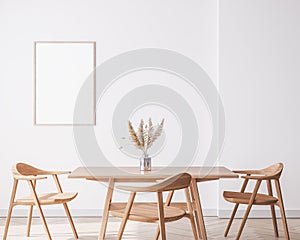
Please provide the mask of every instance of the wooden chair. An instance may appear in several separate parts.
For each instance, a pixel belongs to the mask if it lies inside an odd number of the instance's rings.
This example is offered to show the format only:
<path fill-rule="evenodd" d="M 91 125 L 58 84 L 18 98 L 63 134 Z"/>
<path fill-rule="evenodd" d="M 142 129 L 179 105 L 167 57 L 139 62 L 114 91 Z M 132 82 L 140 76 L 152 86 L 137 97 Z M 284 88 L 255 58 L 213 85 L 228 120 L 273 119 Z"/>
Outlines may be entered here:
<path fill-rule="evenodd" d="M 41 207 L 41 205 L 63 204 L 64 209 L 68 218 L 70 224 L 74 235 L 77 240 L 78 236 L 76 230 L 68 208 L 67 203 L 72 200 L 77 196 L 77 193 L 63 193 L 62 188 L 59 182 L 57 175 L 71 173 L 67 171 L 47 171 L 35 168 L 31 166 L 24 163 L 17 163 L 12 169 L 14 180 L 12 192 L 10 202 L 6 224 L 4 232 L 3 240 L 5 240 L 7 237 L 8 230 L 13 208 L 18 205 L 22 205 L 29 206 L 29 209 L 27 225 L 27 232 L 26 237 L 30 236 L 30 232 L 32 217 L 33 206 L 36 206 L 40 216 L 44 228 L 50 240 L 52 239 Z M 46 174 L 52 176 L 55 182 L 58 192 L 56 193 L 48 193 L 40 195 L 37 195 L 36 188 L 36 181 L 39 180 L 45 179 L 47 178 Z M 30 188 L 31 196 L 20 198 L 15 200 L 17 189 L 18 183 L 20 180 L 24 180 L 28 182 L 29 188 Z"/>
<path fill-rule="evenodd" d="M 233 211 L 224 235 L 226 237 L 229 231 L 235 215 L 237 211 L 239 204 L 247 204 L 248 206 L 246 210 L 238 233 L 235 239 L 239 239 L 241 235 L 247 219 L 251 209 L 252 205 L 270 205 L 275 236 L 278 237 L 278 230 L 276 218 L 275 210 L 274 206 L 278 206 L 280 209 L 285 235 L 287 240 L 290 239 L 288 229 L 285 213 L 283 199 L 279 180 L 283 169 L 283 163 L 278 163 L 264 169 L 258 170 L 238 170 L 233 172 L 246 175 L 241 177 L 245 179 L 240 192 L 234 192 L 224 191 L 223 196 L 225 200 L 236 204 Z M 268 194 L 262 194 L 258 193 L 259 188 L 263 180 L 267 183 Z M 253 192 L 245 192 L 249 180 L 253 180 L 257 182 L 256 183 Z M 277 197 L 273 196 L 272 184 L 271 180 L 275 182 Z"/>
<path fill-rule="evenodd" d="M 195 239 L 198 239 L 197 234 L 193 213 L 191 201 L 189 188 L 191 179 L 191 175 L 187 173 L 182 173 L 171 177 L 150 186 L 143 187 L 127 186 L 120 186 L 116 188 L 131 192 L 128 202 L 125 209 L 120 209 L 112 210 L 111 213 L 114 216 L 122 218 L 122 222 L 118 234 L 118 239 L 121 240 L 128 219 L 130 220 L 144 222 L 154 223 L 159 222 L 159 230 L 156 237 L 157 239 L 160 233 L 162 240 L 166 239 L 165 223 L 178 220 L 185 216 L 189 217 L 191 224 L 193 233 Z M 185 193 L 188 210 L 188 212 L 182 209 L 175 207 L 169 206 L 173 195 L 174 191 L 179 189 L 184 189 Z M 137 192 L 156 192 L 157 194 L 158 203 L 133 203 Z M 169 190 L 169 194 L 164 206 L 162 192 L 164 192 Z"/>

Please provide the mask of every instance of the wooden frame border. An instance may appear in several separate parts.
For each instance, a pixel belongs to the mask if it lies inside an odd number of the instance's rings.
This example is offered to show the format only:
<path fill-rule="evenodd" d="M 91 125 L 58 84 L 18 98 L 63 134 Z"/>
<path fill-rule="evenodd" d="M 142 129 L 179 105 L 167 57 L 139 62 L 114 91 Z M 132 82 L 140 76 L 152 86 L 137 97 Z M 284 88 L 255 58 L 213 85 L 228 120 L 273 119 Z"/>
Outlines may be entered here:
<path fill-rule="evenodd" d="M 36 126 L 95 126 L 96 124 L 96 41 L 34 41 L 34 94 L 33 125 Z M 37 92 L 36 94 L 37 79 L 36 68 L 37 64 L 36 59 L 37 54 L 37 50 L 36 48 L 38 43 L 42 43 L 67 44 L 93 44 L 93 79 L 94 77 L 93 83 L 94 87 L 93 88 L 93 123 L 76 123 L 78 124 L 72 123 L 37 123 Z"/>

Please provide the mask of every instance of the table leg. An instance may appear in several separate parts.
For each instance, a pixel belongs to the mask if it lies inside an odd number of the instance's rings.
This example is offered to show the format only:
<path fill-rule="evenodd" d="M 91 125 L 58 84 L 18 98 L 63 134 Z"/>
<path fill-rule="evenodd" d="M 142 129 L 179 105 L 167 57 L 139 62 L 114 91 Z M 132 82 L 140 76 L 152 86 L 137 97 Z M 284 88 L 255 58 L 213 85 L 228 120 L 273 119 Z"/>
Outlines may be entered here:
<path fill-rule="evenodd" d="M 201 234 L 199 234 L 203 240 L 207 240 L 207 236 L 204 221 L 203 214 L 201 204 L 200 197 L 197 185 L 196 179 L 192 179 L 191 184 L 191 190 L 195 200 L 195 204 L 196 210 L 195 208 L 196 214 L 197 222 L 199 222 L 201 230 Z"/>
<path fill-rule="evenodd" d="M 192 200 L 193 212 L 195 219 L 195 220 L 197 227 L 197 232 L 199 237 L 201 237 L 201 229 L 198 216 L 196 209 L 194 208 L 195 204 L 195 200 L 193 192 L 191 187 L 190 185 L 190 189 Z"/>
<path fill-rule="evenodd" d="M 110 178 L 109 180 L 107 192 L 105 203 L 103 211 L 103 213 L 101 227 L 99 235 L 99 240 L 103 240 L 105 237 L 106 230 L 109 214 L 110 207 L 113 194 L 115 182 L 114 183 L 114 179 Z"/>

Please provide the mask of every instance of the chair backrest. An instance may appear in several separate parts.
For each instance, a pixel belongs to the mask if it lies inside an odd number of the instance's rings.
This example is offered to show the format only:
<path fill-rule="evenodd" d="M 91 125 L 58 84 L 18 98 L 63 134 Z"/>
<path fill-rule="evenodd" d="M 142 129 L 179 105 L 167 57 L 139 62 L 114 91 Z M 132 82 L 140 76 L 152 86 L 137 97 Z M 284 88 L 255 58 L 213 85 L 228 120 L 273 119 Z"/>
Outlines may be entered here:
<path fill-rule="evenodd" d="M 192 178 L 190 174 L 186 173 L 181 173 L 167 178 L 163 180 L 158 183 L 148 187 L 150 191 L 151 187 L 153 191 L 162 191 L 160 192 L 167 191 L 177 190 L 180 189 L 187 188 L 190 184 Z"/>
<path fill-rule="evenodd" d="M 271 178 L 276 179 L 280 178 L 281 174 L 283 170 L 283 164 L 281 163 L 277 163 L 275 164 L 274 164 L 266 168 L 260 170 L 262 174 L 266 176 Z"/>
<path fill-rule="evenodd" d="M 16 163 L 12 168 L 12 172 L 14 176 L 18 175 L 29 176 L 46 175 L 48 174 L 48 172 L 34 167 L 24 163 Z"/>

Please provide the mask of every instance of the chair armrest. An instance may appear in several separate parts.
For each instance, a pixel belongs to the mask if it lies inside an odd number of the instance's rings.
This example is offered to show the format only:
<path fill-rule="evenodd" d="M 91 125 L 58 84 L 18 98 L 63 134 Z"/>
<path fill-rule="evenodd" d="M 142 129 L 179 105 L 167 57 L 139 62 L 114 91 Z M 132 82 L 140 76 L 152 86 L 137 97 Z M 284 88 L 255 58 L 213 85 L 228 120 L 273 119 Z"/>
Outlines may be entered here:
<path fill-rule="evenodd" d="M 72 172 L 70 171 L 47 171 L 47 174 L 50 175 L 56 175 L 69 174 Z"/>
<path fill-rule="evenodd" d="M 13 177 L 18 180 L 40 180 L 47 179 L 47 177 L 45 176 L 32 176 L 28 175 L 30 176 L 18 175 L 20 176 L 16 175 Z"/>
<path fill-rule="evenodd" d="M 272 176 L 262 175 L 248 175 L 244 176 L 241 176 L 242 178 L 252 180 L 269 180 L 273 178 Z"/>

